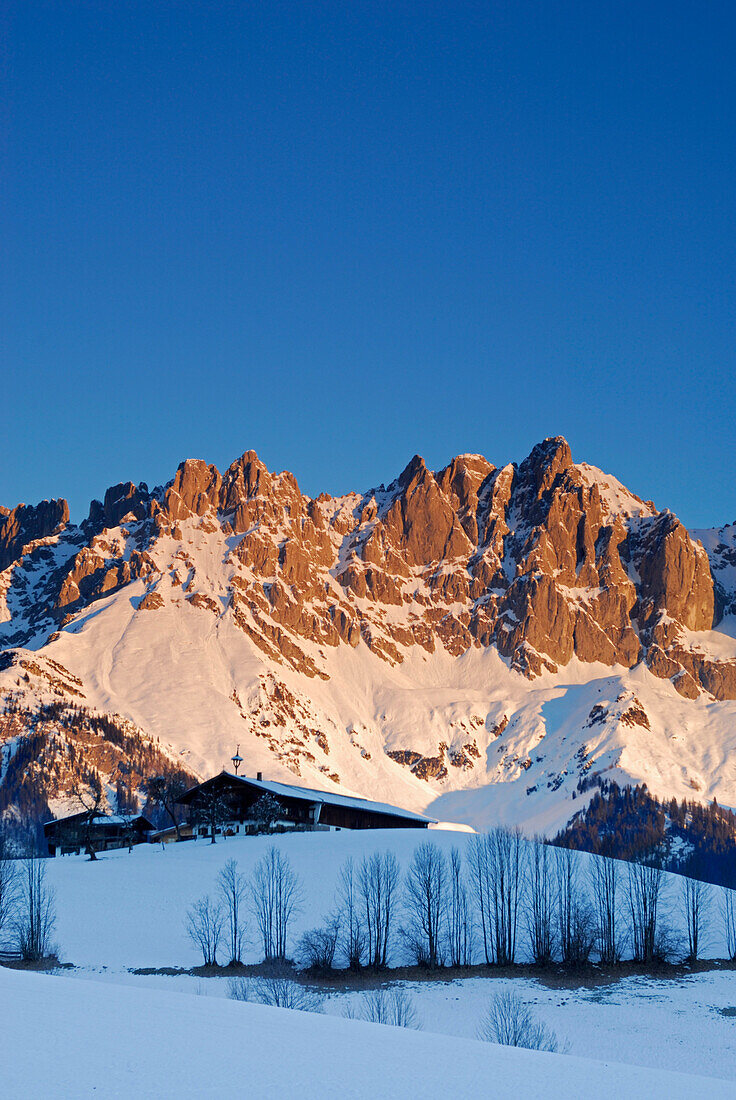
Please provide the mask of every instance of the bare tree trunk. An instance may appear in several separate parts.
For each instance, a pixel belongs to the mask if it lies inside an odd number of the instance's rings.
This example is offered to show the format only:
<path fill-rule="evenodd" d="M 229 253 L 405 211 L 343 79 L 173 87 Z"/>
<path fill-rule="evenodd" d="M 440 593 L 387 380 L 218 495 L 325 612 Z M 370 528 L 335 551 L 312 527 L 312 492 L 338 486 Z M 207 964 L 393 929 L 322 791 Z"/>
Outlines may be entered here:
<path fill-rule="evenodd" d="M 351 970 L 359 970 L 362 964 L 366 943 L 366 938 L 358 910 L 358 890 L 353 860 L 349 858 L 340 870 L 337 892 L 337 913 L 344 932 L 344 949 L 347 963 Z"/>
<path fill-rule="evenodd" d="M 685 911 L 689 951 L 688 955 L 689 961 L 696 961 L 699 956 L 699 951 L 707 920 L 707 913 L 711 893 L 709 885 L 702 881 L 685 877 L 682 881 L 682 904 Z"/>
<path fill-rule="evenodd" d="M 37 961 L 48 956 L 51 950 L 50 938 L 56 921 L 55 899 L 54 890 L 46 883 L 46 866 L 44 861 L 38 857 L 31 857 L 22 861 L 20 875 L 20 886 L 16 922 L 16 940 L 18 949 L 25 960 Z"/>
<path fill-rule="evenodd" d="M 472 933 L 470 909 L 467 889 L 465 883 L 460 851 L 454 846 L 450 854 L 450 863 L 449 876 L 450 880 L 449 899 L 448 928 L 449 958 L 451 967 L 460 967 L 469 965 L 472 960 Z"/>
<path fill-rule="evenodd" d="M 301 888 L 298 877 L 292 869 L 289 860 L 279 849 L 273 847 L 256 863 L 251 888 L 251 904 L 261 939 L 265 961 L 281 960 L 287 957 L 288 933 L 290 923 L 301 904 Z"/>
<path fill-rule="evenodd" d="M 736 961 L 736 891 L 724 887 L 722 893 L 721 910 L 728 958 L 732 961 Z"/>
<path fill-rule="evenodd" d="M 650 963 L 656 956 L 660 897 L 663 886 L 663 872 L 660 866 L 635 863 L 628 863 L 628 902 L 630 918 L 634 959 L 639 962 Z"/>
<path fill-rule="evenodd" d="M 489 850 L 490 870 L 489 881 L 491 900 L 491 915 L 495 961 L 500 966 L 513 965 L 515 956 L 520 899 L 523 886 L 522 839 L 521 830 L 498 827 L 489 834 Z"/>
<path fill-rule="evenodd" d="M 432 842 L 425 842 L 415 850 L 407 873 L 404 902 L 408 920 L 405 932 L 417 963 L 433 969 L 443 964 L 443 946 L 447 913 L 447 863 L 443 853 Z"/>
<path fill-rule="evenodd" d="M 399 880 L 399 866 L 393 853 L 387 852 L 382 854 L 377 852 L 361 861 L 358 873 L 358 890 L 365 917 L 369 965 L 377 969 L 385 968 L 388 963 L 396 914 L 396 892 Z"/>
<path fill-rule="evenodd" d="M 0 832 L 0 941 L 2 940 L 5 932 L 10 926 L 16 913 L 16 909 L 19 899 L 19 883 L 18 861 L 10 858 L 10 853 L 4 837 Z"/>
<path fill-rule="evenodd" d="M 620 961 L 621 951 L 619 925 L 619 907 L 620 865 L 615 859 L 604 857 L 596 857 L 592 862 L 590 873 L 594 904 L 599 954 L 601 962 L 605 965 L 614 965 Z"/>
<path fill-rule="evenodd" d="M 528 873 L 527 925 L 533 961 L 539 965 L 547 965 L 552 961 L 554 950 L 553 917 L 553 904 L 554 900 L 550 848 L 538 837 L 531 845 L 529 850 Z"/>
<path fill-rule="evenodd" d="M 492 888 L 490 839 L 488 834 L 472 836 L 469 851 L 472 889 L 480 925 L 485 961 L 488 966 L 493 962 L 492 931 Z"/>
<path fill-rule="evenodd" d="M 245 937 L 245 921 L 243 917 L 247 888 L 245 876 L 238 871 L 237 862 L 233 859 L 229 859 L 219 875 L 220 892 L 224 903 L 230 957 L 229 961 L 232 965 L 241 963 Z"/>

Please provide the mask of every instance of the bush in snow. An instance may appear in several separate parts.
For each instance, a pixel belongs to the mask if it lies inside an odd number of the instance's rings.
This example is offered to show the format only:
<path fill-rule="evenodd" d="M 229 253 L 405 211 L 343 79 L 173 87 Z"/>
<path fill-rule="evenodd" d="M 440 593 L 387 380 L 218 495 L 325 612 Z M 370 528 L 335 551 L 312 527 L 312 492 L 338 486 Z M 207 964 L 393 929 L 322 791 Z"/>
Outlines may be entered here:
<path fill-rule="evenodd" d="M 394 987 L 386 989 L 374 990 L 362 996 L 357 1012 L 351 1005 L 347 1007 L 344 1014 L 348 1017 L 385 1025 L 417 1029 L 421 1027 L 413 999 L 401 988 Z"/>
<path fill-rule="evenodd" d="M 302 936 L 298 944 L 296 954 L 297 960 L 304 968 L 319 972 L 329 972 L 333 967 L 341 932 L 341 923 L 338 915 L 332 915 L 323 926 L 306 931 Z"/>
<path fill-rule="evenodd" d="M 228 988 L 228 995 L 232 999 L 300 1011 L 321 1012 L 322 1008 L 320 995 L 283 976 L 269 976 L 271 977 L 249 979 L 242 977 L 230 980 Z"/>
<path fill-rule="evenodd" d="M 528 1007 L 516 993 L 508 991 L 494 996 L 478 1030 L 478 1039 L 499 1044 L 544 1051 L 555 1052 L 560 1051 L 560 1045 L 554 1032 L 535 1019 Z"/>

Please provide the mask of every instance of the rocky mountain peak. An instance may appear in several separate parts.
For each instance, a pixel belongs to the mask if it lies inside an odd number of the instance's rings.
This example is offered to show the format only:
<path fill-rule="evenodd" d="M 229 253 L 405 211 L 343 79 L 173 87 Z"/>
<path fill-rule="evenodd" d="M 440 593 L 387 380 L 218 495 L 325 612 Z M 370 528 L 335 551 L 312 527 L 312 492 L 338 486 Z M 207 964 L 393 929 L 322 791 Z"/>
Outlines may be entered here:
<path fill-rule="evenodd" d="M 200 459 L 183 461 L 169 485 L 153 494 L 129 481 L 112 487 L 91 507 L 89 522 L 61 537 L 55 568 L 8 574 L 5 637 L 17 644 L 43 623 L 50 633 L 91 602 L 135 581 L 146 585 L 144 612 L 164 605 L 173 576 L 187 601 L 231 615 L 253 643 L 299 670 L 320 674 L 308 646 L 368 645 L 380 658 L 399 665 L 413 645 L 432 652 L 439 644 L 456 657 L 474 648 L 494 647 L 514 669 L 530 677 L 557 671 L 572 659 L 631 667 L 642 661 L 686 696 L 705 690 L 718 697 L 736 697 L 736 665 L 688 642 L 685 631 L 707 631 L 731 598 L 720 581 L 717 600 L 707 552 L 670 512 L 657 513 L 593 467 L 575 466 L 567 440 L 555 436 L 536 445 L 523 463 L 497 469 L 481 455 L 459 455 L 435 474 L 417 454 L 387 490 L 336 500 L 324 494 L 313 500 L 303 496 L 292 473 L 272 474 L 253 451 L 247 451 L 223 473 Z M 0 512 L 0 559 L 7 567 L 19 558 L 24 544 L 62 529 L 69 515 L 64 501 Z M 215 558 L 226 563 L 229 575 L 198 590 L 199 572 L 189 546 L 210 539 Z M 721 578 L 731 550 L 716 547 Z M 224 538 L 239 539 L 227 549 Z"/>
<path fill-rule="evenodd" d="M 0 515 L 0 571 L 6 569 L 11 563 L 22 555 L 25 546 L 37 540 L 52 536 L 69 521 L 69 511 L 68 502 L 64 499 L 43 500 L 35 506 L 20 503 L 12 510 L 4 509 Z"/>

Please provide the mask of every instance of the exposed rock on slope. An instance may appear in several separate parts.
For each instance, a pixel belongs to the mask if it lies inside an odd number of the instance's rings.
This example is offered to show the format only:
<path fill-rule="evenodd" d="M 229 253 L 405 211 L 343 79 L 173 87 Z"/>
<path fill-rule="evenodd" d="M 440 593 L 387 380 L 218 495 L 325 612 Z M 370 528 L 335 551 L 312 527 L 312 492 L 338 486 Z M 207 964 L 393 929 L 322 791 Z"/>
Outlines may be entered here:
<path fill-rule="evenodd" d="M 392 676 L 420 661 L 454 660 L 487 652 L 499 655 L 508 675 L 546 683 L 572 666 L 600 664 L 619 670 L 645 667 L 687 701 L 736 699 L 736 651 L 727 634 L 712 630 L 734 605 L 736 551 L 729 530 L 701 533 L 707 546 L 692 538 L 675 516 L 633 496 L 619 482 L 584 464 L 575 464 L 564 438 L 542 441 L 521 464 L 496 468 L 480 455 L 462 455 L 435 473 L 416 455 L 392 485 L 338 498 L 304 496 L 291 473 L 272 474 L 251 450 L 222 472 L 200 460 L 184 461 L 169 484 L 153 490 L 127 482 L 109 489 L 80 526 L 69 525 L 66 501 L 0 511 L 0 644 L 15 647 L 59 646 L 70 651 L 93 606 L 103 600 L 107 622 L 114 607 L 146 622 L 152 646 L 162 623 L 202 615 L 201 629 L 255 655 L 266 680 L 277 673 L 284 690 L 314 697 L 319 683 L 332 683 L 350 653 L 367 648 Z M 464 732 L 440 733 L 432 743 L 388 743 L 390 767 L 417 783 L 452 783 L 477 774 L 483 749 L 467 714 Z M 327 776 L 339 774 L 309 733 L 310 721 L 303 716 L 301 733 L 294 721 L 285 721 L 295 752 L 285 755 L 282 734 L 268 742 L 279 759 Z M 534 769 L 534 755 L 527 749 L 508 765 L 516 774 Z M 116 647 L 102 691 L 110 696 L 121 651 Z M 503 709 L 479 719 L 485 735 L 506 715 Z M 363 744 L 363 761 L 377 758 Z M 258 708 L 242 711 L 248 722 Z"/>

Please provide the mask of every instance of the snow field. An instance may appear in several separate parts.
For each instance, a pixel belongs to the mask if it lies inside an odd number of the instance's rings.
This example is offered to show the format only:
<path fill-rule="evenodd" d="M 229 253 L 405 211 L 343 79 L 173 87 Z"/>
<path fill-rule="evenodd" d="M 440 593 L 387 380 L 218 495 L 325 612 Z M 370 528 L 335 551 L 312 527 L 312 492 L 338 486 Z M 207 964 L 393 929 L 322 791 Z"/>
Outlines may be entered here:
<path fill-rule="evenodd" d="M 662 1094 L 676 1100 L 707 1094 L 715 1100 L 732 1095 L 732 1085 L 715 1079 L 523 1050 L 354 1021 L 162 991 L 81 982 L 65 976 L 39 975 L 0 968 L 0 999 L 14 1008 L 4 1021 L 3 1036 L 14 1056 L 3 1060 L 3 1094 L 16 1097 L 79 1098 L 92 1096 L 105 1098 L 258 1095 L 278 1098 L 344 1096 L 354 1100 L 419 1096 L 431 1100 L 449 1096 L 546 1097 L 550 1095 L 646 1098 Z"/>

